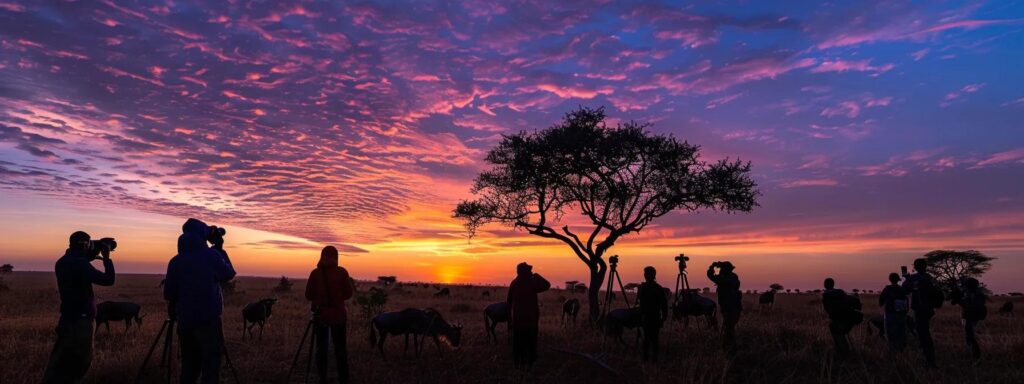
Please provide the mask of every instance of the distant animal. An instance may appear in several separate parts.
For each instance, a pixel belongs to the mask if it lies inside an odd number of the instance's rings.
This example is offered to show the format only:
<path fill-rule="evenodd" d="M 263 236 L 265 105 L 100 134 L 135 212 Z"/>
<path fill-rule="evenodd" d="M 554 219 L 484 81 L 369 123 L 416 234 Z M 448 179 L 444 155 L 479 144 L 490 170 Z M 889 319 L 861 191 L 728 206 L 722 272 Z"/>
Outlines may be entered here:
<path fill-rule="evenodd" d="M 483 290 L 481 294 L 482 297 L 490 297 L 491 295 L 491 294 L 489 290 Z"/>
<path fill-rule="evenodd" d="M 759 304 L 759 308 L 766 308 L 769 310 L 773 309 L 774 306 L 776 290 L 772 289 L 761 294 L 758 300 Z"/>
<path fill-rule="evenodd" d="M 639 342 L 641 335 L 640 331 L 641 321 L 641 314 L 640 309 L 635 307 L 626 309 L 615 309 L 608 312 L 604 319 L 605 336 L 615 338 L 620 344 L 624 344 L 622 337 L 625 329 L 637 329 L 637 341 Z"/>
<path fill-rule="evenodd" d="M 1007 301 L 998 309 L 998 313 L 1001 315 L 1009 317 L 1013 317 L 1014 313 L 1014 305 L 1012 301 Z"/>
<path fill-rule="evenodd" d="M 691 291 L 681 292 L 679 298 L 672 308 L 673 320 L 683 320 L 684 327 L 688 327 L 689 321 L 689 317 L 704 317 L 708 328 L 717 328 L 716 308 L 717 304 L 712 299 L 702 296 L 695 290 L 689 290 Z"/>
<path fill-rule="evenodd" d="M 247 332 L 250 338 L 254 337 L 252 330 L 255 326 L 259 325 L 259 336 L 261 339 L 264 331 L 265 324 L 272 315 L 272 306 L 277 303 L 277 298 L 267 298 L 254 303 L 250 303 L 244 307 L 242 312 L 243 320 L 242 334 L 244 338 Z"/>
<path fill-rule="evenodd" d="M 110 330 L 109 322 L 125 321 L 125 332 L 126 334 L 134 321 L 137 328 L 141 328 L 143 316 L 140 316 L 141 307 L 139 304 L 128 302 L 117 302 L 107 301 L 97 305 L 97 311 L 95 319 L 97 332 L 99 328 L 103 324 L 109 333 Z"/>
<path fill-rule="evenodd" d="M 511 341 L 511 308 L 508 302 L 503 301 L 490 304 L 485 307 L 484 312 L 485 329 L 487 333 L 488 338 L 497 343 L 497 338 L 495 330 L 498 324 L 504 322 L 507 326 L 509 341 Z"/>
<path fill-rule="evenodd" d="M 881 338 L 885 338 L 884 315 L 876 315 L 868 319 L 871 326 L 867 327 L 867 331 L 869 335 L 872 333 L 872 329 L 876 330 Z M 906 319 L 906 324 L 905 329 L 908 334 L 916 337 L 917 335 L 913 317 L 907 314 Z"/>
<path fill-rule="evenodd" d="M 445 321 L 441 315 L 435 310 L 430 308 L 423 310 L 412 308 L 408 308 L 401 311 L 384 313 L 376 316 L 370 321 L 369 339 L 372 345 L 376 345 L 382 358 L 386 360 L 383 347 L 387 335 L 405 335 L 405 347 L 403 357 L 407 351 L 409 335 L 413 335 L 415 354 L 419 356 L 421 349 L 420 338 L 428 336 L 433 338 L 438 349 L 438 354 L 442 353 L 439 338 L 443 337 L 454 347 L 459 347 L 463 325 L 452 325 Z"/>
<path fill-rule="evenodd" d="M 567 316 L 571 321 L 574 326 L 577 321 L 577 316 L 580 310 L 581 305 L 578 299 L 573 298 L 565 301 L 562 307 L 562 312 L 561 321 L 563 325 L 567 324 L 566 320 Z"/>
<path fill-rule="evenodd" d="M 434 297 L 450 297 L 451 295 L 449 288 L 445 287 L 434 293 Z"/>

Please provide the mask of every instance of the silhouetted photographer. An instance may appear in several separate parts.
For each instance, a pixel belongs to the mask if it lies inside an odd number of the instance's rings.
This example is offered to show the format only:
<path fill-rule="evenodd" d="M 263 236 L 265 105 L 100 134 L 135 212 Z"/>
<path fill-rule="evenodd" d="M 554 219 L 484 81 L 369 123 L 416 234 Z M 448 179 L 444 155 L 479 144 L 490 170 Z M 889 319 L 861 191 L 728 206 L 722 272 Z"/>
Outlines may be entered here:
<path fill-rule="evenodd" d="M 333 341 L 339 382 L 344 383 L 348 382 L 349 376 L 347 345 L 347 314 L 345 302 L 353 296 L 354 290 L 350 276 L 347 270 L 339 266 L 338 251 L 334 246 L 327 246 L 322 250 L 320 259 L 315 269 L 310 273 L 305 292 L 305 296 L 311 303 L 314 314 L 315 329 L 316 359 L 319 379 L 319 383 L 327 383 L 329 341 Z"/>
<path fill-rule="evenodd" d="M 55 263 L 55 271 L 61 303 L 60 308 L 60 318 L 56 329 L 57 339 L 50 357 L 43 379 L 43 383 L 79 383 L 91 366 L 93 335 L 93 323 L 96 313 L 96 302 L 92 285 L 111 286 L 115 283 L 115 269 L 109 253 L 118 246 L 112 237 L 94 241 L 86 232 L 78 231 L 70 236 L 68 248 L 63 256 Z M 102 272 L 94 268 L 90 261 L 101 258 L 104 268 Z"/>
<path fill-rule="evenodd" d="M 887 285 L 881 292 L 879 296 L 879 305 L 883 308 L 884 316 L 883 320 L 885 337 L 891 350 L 899 352 L 903 350 L 906 345 L 907 325 L 907 317 L 910 307 L 910 303 L 909 298 L 906 292 L 900 285 L 900 275 L 892 272 L 889 276 L 890 285 Z"/>
<path fill-rule="evenodd" d="M 539 309 L 538 294 L 550 289 L 550 283 L 539 274 L 533 273 L 531 265 L 524 262 L 517 265 L 517 277 L 510 283 L 507 300 L 511 309 L 511 324 L 513 340 L 513 351 L 514 363 L 516 367 L 531 367 L 537 357 L 537 348 L 539 328 Z"/>
<path fill-rule="evenodd" d="M 972 357 L 977 360 L 981 358 L 981 350 L 976 335 L 976 331 L 977 325 L 987 317 L 987 308 L 986 304 L 988 300 L 987 296 L 982 289 L 978 280 L 974 278 L 967 278 L 963 284 L 963 289 L 955 291 L 952 298 L 952 303 L 961 306 L 961 320 L 964 328 L 966 344 L 970 350 Z"/>
<path fill-rule="evenodd" d="M 914 313 L 915 326 L 921 347 L 926 359 L 927 367 L 935 367 L 935 350 L 930 328 L 931 320 L 935 313 L 935 309 L 940 308 L 944 301 L 944 295 L 937 287 L 932 276 L 927 273 L 927 260 L 923 258 L 917 258 L 913 264 L 915 274 L 905 274 L 905 280 L 902 286 L 911 296 L 911 308 Z"/>
<path fill-rule="evenodd" d="M 835 288 L 835 281 L 831 278 L 826 278 L 823 285 L 825 290 L 822 295 L 822 307 L 830 319 L 829 330 L 835 344 L 837 353 L 844 358 L 850 354 L 849 334 L 853 327 L 863 322 L 862 304 L 856 296 L 847 295 L 843 290 Z"/>
<path fill-rule="evenodd" d="M 183 226 L 183 234 L 178 237 L 178 254 L 169 261 L 163 295 L 169 303 L 169 318 L 177 320 L 182 360 L 180 383 L 195 383 L 201 377 L 203 383 L 219 383 L 219 373 L 224 341 L 221 316 L 223 309 L 221 284 L 234 278 L 236 273 L 223 247 L 226 231 L 222 228 L 208 226 L 202 221 L 189 218 Z"/>
<path fill-rule="evenodd" d="M 740 281 L 737 274 L 734 273 L 735 268 L 731 262 L 727 261 L 719 261 L 711 264 L 707 271 L 707 276 L 712 282 L 716 284 L 720 308 L 723 318 L 723 347 L 729 352 L 735 351 L 735 329 L 742 311 L 742 294 L 740 290 Z M 718 273 L 714 272 L 717 267 Z"/>
<path fill-rule="evenodd" d="M 664 322 L 668 317 L 668 298 L 666 294 L 666 289 L 656 282 L 656 269 L 650 265 L 643 269 L 645 282 L 640 285 L 637 292 L 637 301 L 640 309 L 643 332 L 643 360 L 657 362 L 659 353 L 659 341 L 660 331 Z M 681 267 L 681 271 L 686 267 Z"/>

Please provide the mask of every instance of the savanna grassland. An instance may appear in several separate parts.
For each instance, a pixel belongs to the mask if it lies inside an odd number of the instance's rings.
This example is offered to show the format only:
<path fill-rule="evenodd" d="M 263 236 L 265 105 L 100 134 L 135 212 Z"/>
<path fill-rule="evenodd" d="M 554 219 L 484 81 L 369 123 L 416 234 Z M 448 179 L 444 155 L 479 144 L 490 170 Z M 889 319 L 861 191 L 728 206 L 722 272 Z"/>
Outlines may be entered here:
<path fill-rule="evenodd" d="M 560 326 L 561 301 L 574 294 L 555 289 L 542 294 L 540 359 L 530 373 L 513 370 L 504 325 L 499 328 L 500 343 L 487 341 L 483 325 L 482 307 L 504 297 L 504 288 L 451 286 L 452 298 L 433 298 L 434 288 L 421 285 L 392 288 L 386 311 L 412 307 L 433 307 L 445 314 L 447 321 L 464 324 L 462 345 L 457 350 L 446 346 L 442 357 L 431 342 L 426 345 L 423 356 L 402 358 L 402 340 L 391 337 L 385 346 L 390 358 L 386 362 L 368 346 L 368 321 L 350 304 L 349 342 L 351 375 L 356 383 L 507 383 L 511 382 L 584 383 L 642 382 L 648 383 L 1024 383 L 1024 319 L 997 316 L 994 309 L 1007 298 L 998 298 L 990 306 L 991 315 L 979 332 L 985 355 L 983 363 L 971 365 L 959 325 L 958 308 L 946 305 L 933 322 L 940 367 L 925 371 L 915 339 L 910 339 L 911 348 L 901 354 L 890 354 L 877 334 L 868 334 L 866 322 L 851 332 L 854 356 L 841 362 L 835 359 L 818 297 L 811 294 L 778 294 L 775 310 L 758 312 L 754 295 L 745 297 L 746 309 L 738 327 L 739 352 L 730 359 L 721 352 L 718 333 L 692 322 L 685 331 L 680 323 L 669 323 L 663 332 L 661 364 L 641 365 L 638 347 L 628 331 L 624 347 L 603 339 L 602 334 L 584 324 L 582 312 L 577 327 Z M 277 279 L 241 277 L 235 294 L 226 298 L 224 322 L 227 346 L 243 383 L 283 383 L 309 316 L 308 306 L 301 294 L 305 281 L 297 281 L 290 293 L 277 293 L 279 300 L 262 340 L 243 340 L 241 333 L 241 308 L 247 303 L 272 295 Z M 0 293 L 0 384 L 39 383 L 53 342 L 59 302 L 52 273 L 16 272 L 4 278 L 10 290 Z M 145 317 L 142 329 L 123 333 L 123 323 L 112 324 L 110 333 L 102 329 L 96 335 L 93 365 L 85 381 L 95 383 L 122 383 L 131 382 L 165 316 L 158 275 L 120 275 L 115 287 L 96 289 L 98 300 L 133 301 L 142 304 Z M 867 317 L 878 314 L 874 296 L 862 295 Z M 150 369 L 143 382 L 162 382 L 156 369 Z M 304 369 L 301 364 L 291 382 L 302 382 Z M 222 382 L 233 382 L 226 368 L 222 372 Z M 600 367 L 592 359 L 605 363 L 611 370 Z M 358 287 L 364 291 L 372 285 L 364 282 Z"/>

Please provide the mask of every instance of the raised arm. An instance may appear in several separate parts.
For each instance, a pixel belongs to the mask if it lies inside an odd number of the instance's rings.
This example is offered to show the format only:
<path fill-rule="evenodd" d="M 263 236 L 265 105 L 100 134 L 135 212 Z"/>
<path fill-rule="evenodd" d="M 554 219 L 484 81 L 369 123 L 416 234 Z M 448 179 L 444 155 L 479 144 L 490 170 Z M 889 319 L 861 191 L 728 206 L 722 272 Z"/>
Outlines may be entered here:
<path fill-rule="evenodd" d="M 233 279 L 236 275 L 236 273 L 226 251 L 224 251 L 222 247 L 216 247 L 210 248 L 214 254 L 210 256 L 210 260 L 214 273 L 215 279 L 219 282 L 225 282 Z"/>
<path fill-rule="evenodd" d="M 354 293 L 354 289 L 351 278 L 348 272 L 342 267 L 342 280 L 341 297 L 343 301 L 347 300 L 353 297 Z"/>
<path fill-rule="evenodd" d="M 85 264 L 86 272 L 91 283 L 94 284 L 104 286 L 112 286 L 115 282 L 115 270 L 112 261 L 107 253 L 102 259 L 104 270 L 105 271 L 101 272 L 92 266 L 91 263 L 86 262 Z"/>
<path fill-rule="evenodd" d="M 551 286 L 550 282 L 537 273 L 534 273 L 534 284 L 535 292 L 540 293 L 548 290 Z"/>

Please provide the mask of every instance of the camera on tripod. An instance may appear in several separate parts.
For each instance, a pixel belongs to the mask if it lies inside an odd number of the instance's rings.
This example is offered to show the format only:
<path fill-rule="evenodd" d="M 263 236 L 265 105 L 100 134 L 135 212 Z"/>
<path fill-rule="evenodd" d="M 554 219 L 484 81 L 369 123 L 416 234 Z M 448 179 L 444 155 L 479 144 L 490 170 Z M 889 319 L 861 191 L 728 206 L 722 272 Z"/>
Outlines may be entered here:
<path fill-rule="evenodd" d="M 612 268 L 615 268 L 618 263 L 619 259 L 619 256 L 617 255 L 613 255 L 609 257 L 609 263 Z"/>
<path fill-rule="evenodd" d="M 678 266 L 680 273 L 684 273 L 687 267 L 687 263 L 690 259 L 689 257 L 682 253 L 681 253 L 673 259 L 678 262 Z"/>

